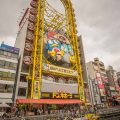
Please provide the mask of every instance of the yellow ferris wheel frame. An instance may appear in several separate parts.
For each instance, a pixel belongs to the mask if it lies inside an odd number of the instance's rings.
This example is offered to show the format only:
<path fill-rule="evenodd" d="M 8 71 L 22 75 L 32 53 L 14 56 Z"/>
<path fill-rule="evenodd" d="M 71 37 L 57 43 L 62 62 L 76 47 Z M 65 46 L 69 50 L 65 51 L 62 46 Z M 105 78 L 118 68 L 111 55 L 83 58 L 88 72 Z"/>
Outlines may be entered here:
<path fill-rule="evenodd" d="M 33 61 L 33 65 L 31 66 L 30 67 L 29 77 L 28 77 L 31 81 L 31 89 L 30 98 L 33 99 L 40 99 L 41 97 L 41 92 L 42 74 L 43 71 L 42 68 L 43 48 L 44 34 L 45 26 L 45 22 L 44 15 L 45 17 L 46 4 L 47 4 L 46 0 L 38 0 L 38 8 L 37 19 L 35 31 L 35 39 L 33 45 L 34 45 L 34 49 L 32 55 Z M 65 10 L 66 22 L 67 29 L 67 33 L 69 36 L 71 40 L 71 44 L 73 45 L 73 50 L 75 55 L 76 63 L 76 69 L 78 73 L 77 79 L 78 81 L 78 89 L 79 99 L 83 101 L 85 101 L 84 87 L 84 83 L 82 75 L 82 69 L 80 57 L 80 52 L 78 48 L 78 38 L 76 29 L 75 18 L 74 9 L 72 8 L 72 4 L 70 0 L 60 0 L 64 6 Z M 57 20 L 61 14 L 60 13 L 57 18 L 54 19 Z M 37 72 L 38 76 L 36 78 L 36 74 Z M 55 28 L 56 26 L 52 27 Z M 36 85 L 37 87 L 34 86 Z"/>

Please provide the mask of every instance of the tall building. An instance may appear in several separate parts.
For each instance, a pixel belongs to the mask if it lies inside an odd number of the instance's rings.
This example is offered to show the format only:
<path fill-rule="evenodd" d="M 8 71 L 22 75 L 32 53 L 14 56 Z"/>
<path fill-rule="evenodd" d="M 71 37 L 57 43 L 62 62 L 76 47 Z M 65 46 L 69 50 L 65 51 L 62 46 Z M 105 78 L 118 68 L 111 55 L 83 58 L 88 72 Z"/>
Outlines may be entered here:
<path fill-rule="evenodd" d="M 18 62 L 19 50 L 18 48 L 13 47 L 3 44 L 1 44 L 0 49 L 0 103 L 4 102 L 7 103 L 13 103 L 14 91 L 14 87 L 16 79 L 16 75 Z"/>
<path fill-rule="evenodd" d="M 48 99 L 47 104 L 51 102 L 61 104 L 63 99 L 67 99 L 66 104 L 78 102 L 85 101 L 84 90 L 84 84 L 82 76 L 82 71 L 80 57 L 78 47 L 78 42 L 74 19 L 74 15 L 71 5 L 69 10 L 67 6 L 72 3 L 68 0 L 62 1 L 66 10 L 66 13 L 71 13 L 73 16 L 69 16 L 69 14 L 65 15 L 58 12 L 48 3 L 43 0 L 38 2 L 34 0 L 30 3 L 31 7 L 27 9 L 19 25 L 20 26 L 16 41 L 15 46 L 20 48 L 20 62 L 18 72 L 18 79 L 16 84 L 16 88 L 15 99 L 18 99 L 18 103 L 22 98 L 22 100 L 26 99 L 46 99 L 44 102 Z M 66 17 L 67 15 L 68 19 L 65 19 Z M 58 101 L 55 100 L 59 99 Z M 37 11 L 38 8 L 38 13 Z"/>
<path fill-rule="evenodd" d="M 107 78 L 105 67 L 103 62 L 98 59 L 100 58 L 94 58 L 94 61 L 91 61 L 87 63 L 87 66 L 88 76 L 91 92 L 91 100 L 93 104 L 100 104 L 104 103 L 102 104 L 106 103 L 107 99 L 107 91 L 109 91 L 109 87 L 108 83 Z"/>
<path fill-rule="evenodd" d="M 119 87 L 120 87 L 120 72 L 117 72 L 117 76 L 118 80 L 117 79 Z"/>
<path fill-rule="evenodd" d="M 118 94 L 120 89 L 118 82 L 117 72 L 116 72 L 112 66 L 108 66 L 107 71 L 106 69 L 107 74 L 110 87 L 110 90 L 111 96 L 114 96 Z"/>
<path fill-rule="evenodd" d="M 84 52 L 84 48 L 82 40 L 82 36 L 79 36 L 78 39 L 78 46 L 80 51 L 80 55 L 82 68 L 82 72 L 84 84 L 85 94 L 86 98 L 86 102 L 90 102 L 90 93 L 89 87 L 88 83 L 89 85 L 88 80 L 86 67 L 85 56 Z"/>

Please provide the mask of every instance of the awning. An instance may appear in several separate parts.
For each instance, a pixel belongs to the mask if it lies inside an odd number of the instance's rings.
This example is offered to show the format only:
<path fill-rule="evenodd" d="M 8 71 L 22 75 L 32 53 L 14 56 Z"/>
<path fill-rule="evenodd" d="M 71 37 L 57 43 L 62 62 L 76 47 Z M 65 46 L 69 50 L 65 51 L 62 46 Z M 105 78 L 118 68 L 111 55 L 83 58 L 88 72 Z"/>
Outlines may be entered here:
<path fill-rule="evenodd" d="M 21 104 L 83 104 L 84 102 L 79 100 L 71 99 L 63 99 L 65 100 L 61 99 L 38 99 L 40 100 L 34 99 L 18 99 L 17 98 L 16 103 Z"/>

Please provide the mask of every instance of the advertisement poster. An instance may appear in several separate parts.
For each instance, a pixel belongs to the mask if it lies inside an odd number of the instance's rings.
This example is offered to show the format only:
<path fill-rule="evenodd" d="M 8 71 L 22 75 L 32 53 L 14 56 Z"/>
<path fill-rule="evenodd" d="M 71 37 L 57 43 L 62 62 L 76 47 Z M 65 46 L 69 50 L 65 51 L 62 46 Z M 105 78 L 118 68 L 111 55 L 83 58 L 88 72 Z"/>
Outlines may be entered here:
<path fill-rule="evenodd" d="M 63 34 L 65 33 L 55 32 L 57 31 L 47 30 L 49 31 L 45 33 L 44 42 L 44 49 L 43 51 L 44 57 L 46 60 L 47 61 L 54 65 L 68 68 L 74 64 L 75 64 L 75 61 L 73 49 L 71 43 L 70 45 L 70 40 L 66 37 L 67 36 Z"/>
<path fill-rule="evenodd" d="M 96 77 L 99 90 L 100 89 L 104 89 L 104 86 L 100 73 L 96 73 Z"/>

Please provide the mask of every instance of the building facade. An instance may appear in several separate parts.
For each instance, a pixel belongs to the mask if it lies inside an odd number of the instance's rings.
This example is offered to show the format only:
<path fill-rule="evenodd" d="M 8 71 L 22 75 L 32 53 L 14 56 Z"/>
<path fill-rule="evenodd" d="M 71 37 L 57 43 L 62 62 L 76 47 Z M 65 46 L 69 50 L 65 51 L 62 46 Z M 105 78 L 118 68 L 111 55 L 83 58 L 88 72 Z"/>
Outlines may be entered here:
<path fill-rule="evenodd" d="M 79 99 L 83 101 L 84 101 L 84 90 L 83 86 L 84 84 L 82 76 L 81 62 L 79 57 L 82 57 L 79 55 L 78 46 L 78 38 L 77 40 L 76 29 L 74 32 L 75 37 L 76 35 L 76 39 L 72 34 L 73 32 L 69 32 L 68 37 L 66 33 L 66 28 L 71 28 L 75 29 L 72 22 L 70 25 L 73 25 L 65 28 L 64 29 L 65 23 L 60 21 L 64 21 L 64 17 L 47 3 L 46 4 L 45 18 L 47 18 L 46 21 L 45 28 L 41 28 L 45 25 L 40 25 L 45 23 L 44 22 L 40 24 L 38 23 L 40 22 L 36 23 L 39 24 L 37 27 L 42 26 L 38 29 L 41 30 L 41 29 L 45 31 L 43 32 L 39 31 L 36 31 L 36 25 L 35 27 L 36 21 L 36 13 L 35 9 L 37 8 L 37 2 L 33 0 L 31 3 L 31 7 L 30 9 L 28 8 L 25 13 L 19 25 L 20 27 L 15 44 L 15 46 L 20 48 L 20 62 L 18 72 L 18 77 L 16 85 L 16 88 L 15 99 L 25 99 L 29 98 L 36 99 L 60 99 Z M 59 19 L 52 20 L 57 17 L 58 17 L 59 15 Z M 71 42 L 74 40 L 74 41 L 72 45 Z M 41 4 L 45 3 L 43 1 Z M 72 12 L 74 11 L 70 11 L 68 12 Z M 74 55 L 76 55 L 76 59 L 75 57 Z M 73 45 L 73 47 L 70 46 Z M 44 19 L 40 20 L 41 21 Z M 42 34 L 43 36 L 40 35 Z M 70 37 L 73 36 L 72 38 Z"/>
<path fill-rule="evenodd" d="M 105 94 L 109 91 L 109 87 L 107 77 L 105 68 L 104 63 L 99 60 L 98 58 L 94 58 L 94 61 L 91 61 L 87 63 L 87 67 L 88 77 L 90 85 L 91 96 L 91 100 L 92 104 L 100 104 L 104 103 L 103 104 L 107 102 L 107 94 Z"/>
<path fill-rule="evenodd" d="M 117 72 L 118 84 L 120 88 L 120 72 Z"/>
<path fill-rule="evenodd" d="M 13 103 L 14 95 L 14 90 L 15 92 L 14 88 L 16 80 L 16 75 L 18 62 L 19 50 L 18 48 L 13 47 L 3 44 L 1 44 L 0 49 L 0 103 L 4 102 L 7 103 Z"/>
<path fill-rule="evenodd" d="M 108 68 L 106 70 L 109 83 L 110 87 L 110 92 L 111 96 L 116 96 L 119 92 L 120 88 L 118 82 L 118 77 L 119 77 L 117 73 L 112 66 L 108 66 Z"/>
<path fill-rule="evenodd" d="M 80 53 L 81 62 L 82 68 L 82 72 L 84 84 L 85 94 L 86 98 L 86 102 L 90 102 L 90 92 L 89 87 L 88 83 L 89 85 L 88 79 L 86 67 L 86 63 L 85 59 L 84 48 L 83 43 L 82 36 L 79 36 L 78 38 L 78 42 Z"/>

